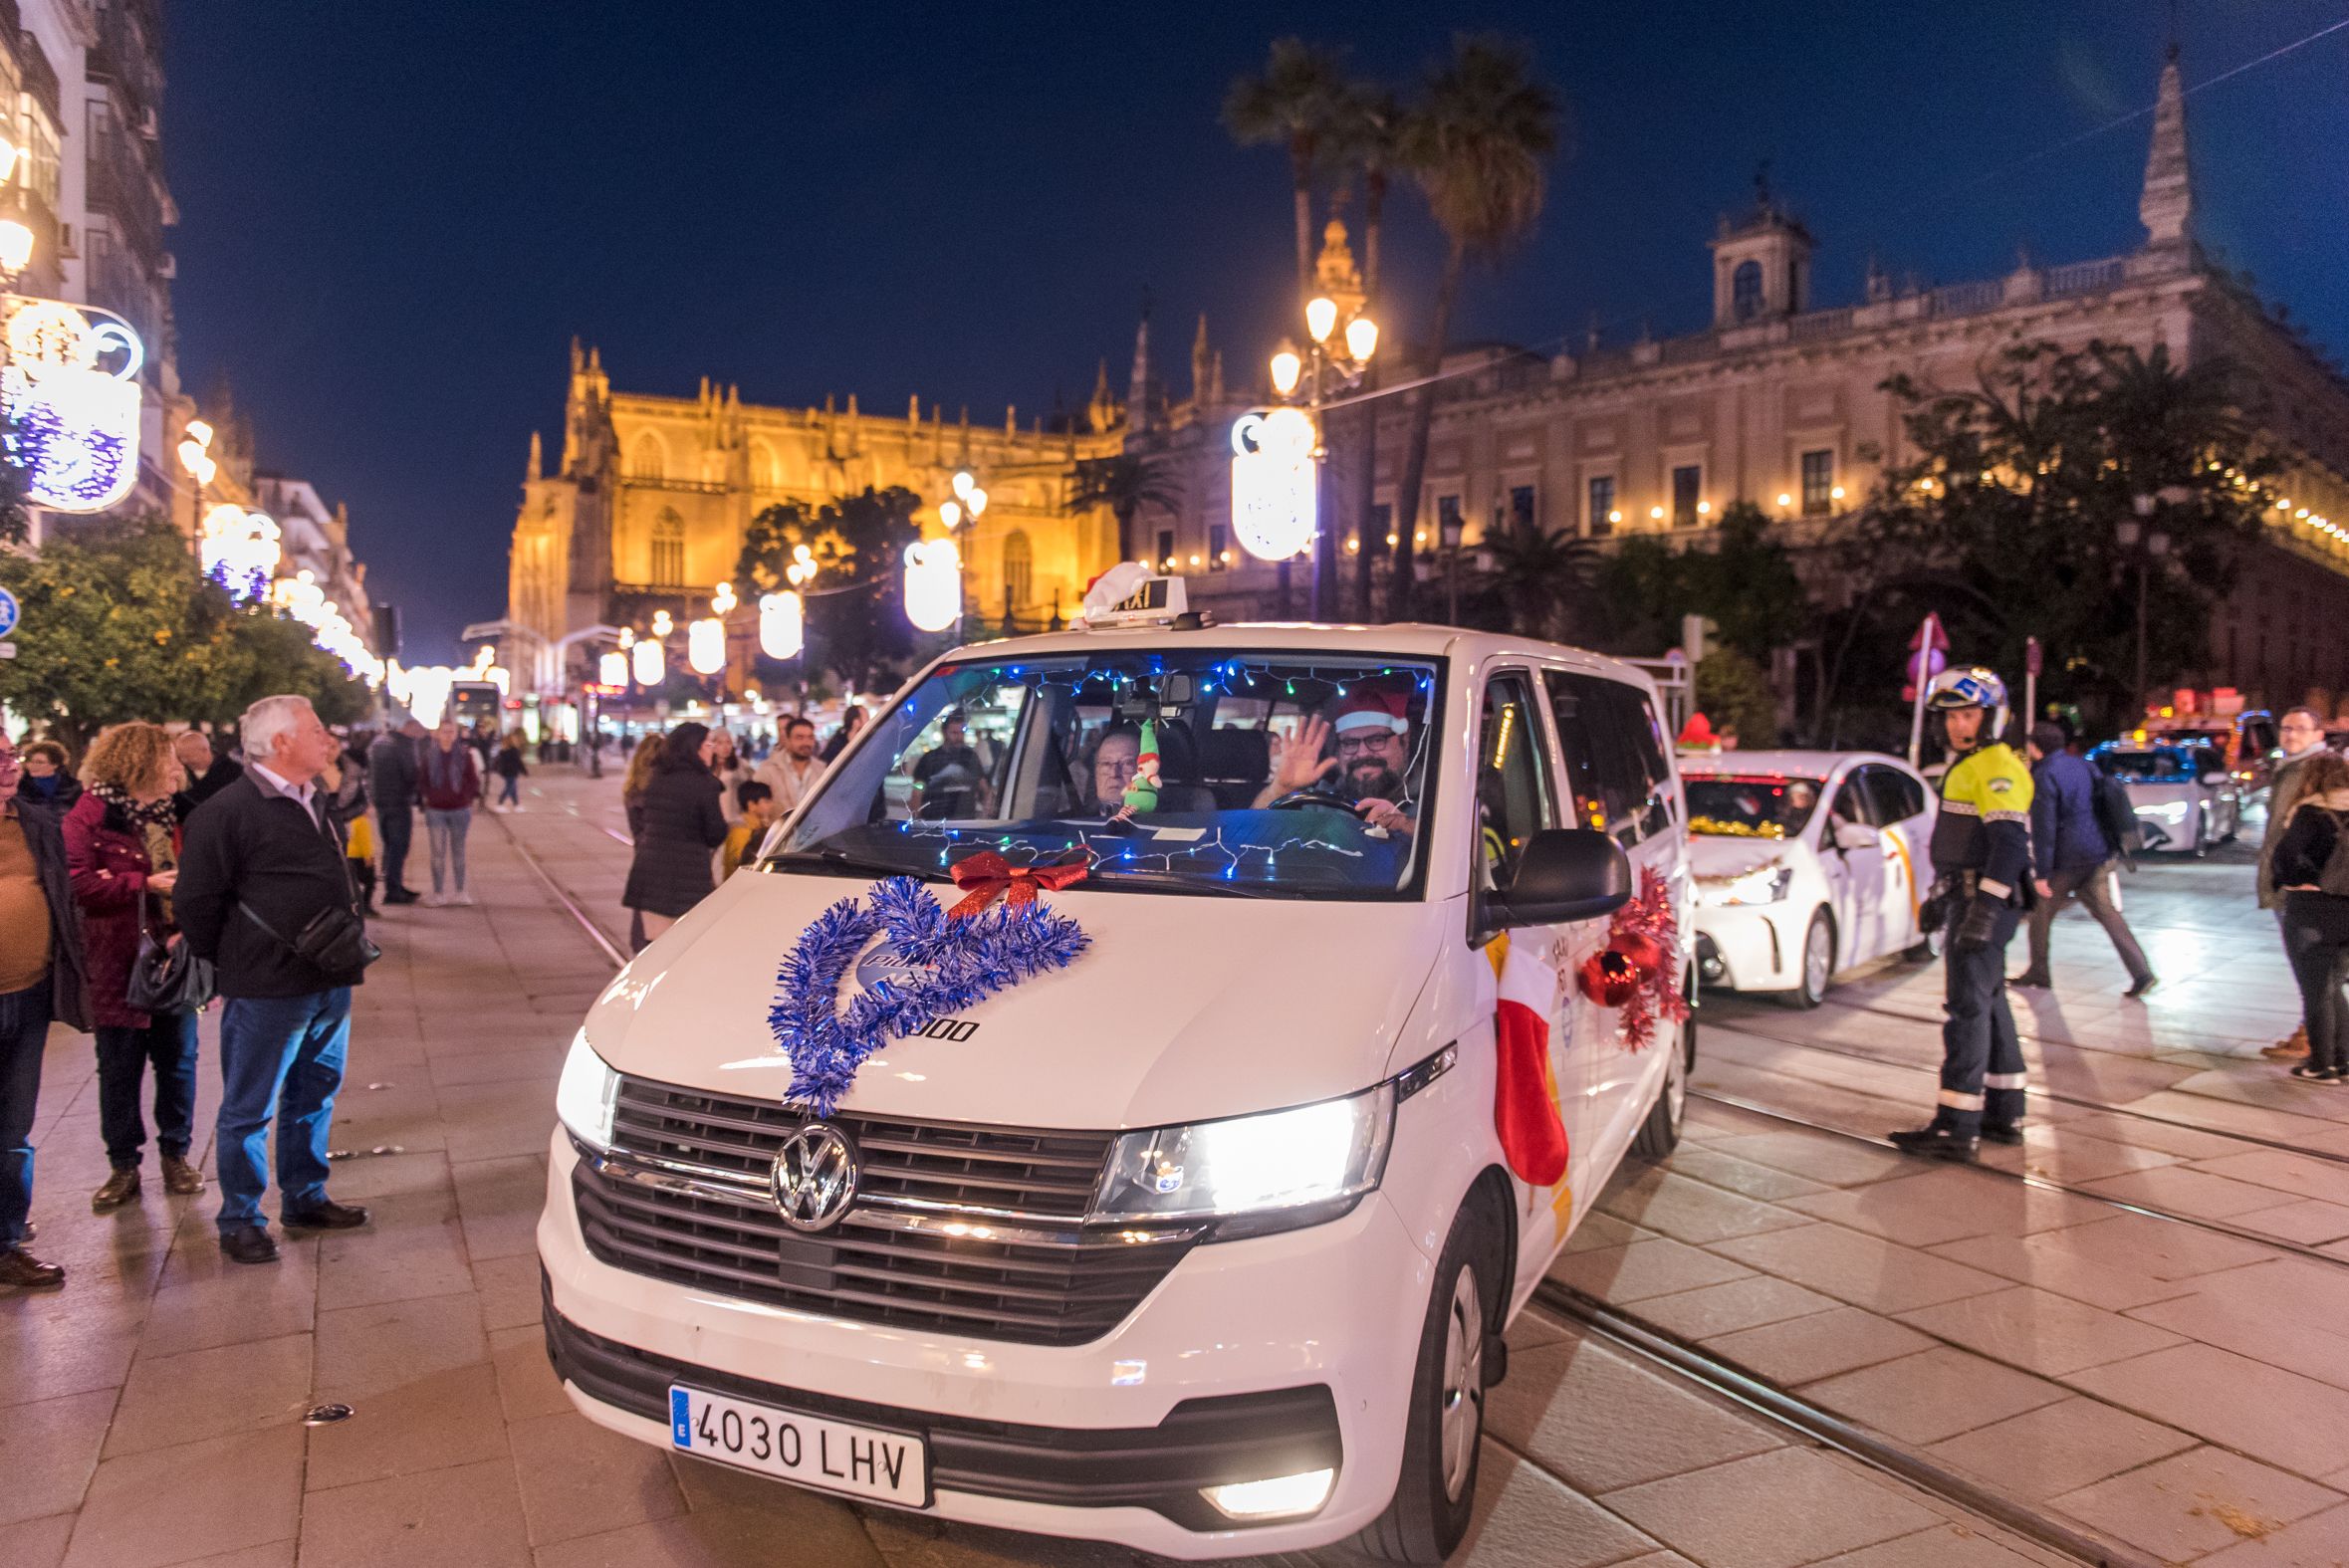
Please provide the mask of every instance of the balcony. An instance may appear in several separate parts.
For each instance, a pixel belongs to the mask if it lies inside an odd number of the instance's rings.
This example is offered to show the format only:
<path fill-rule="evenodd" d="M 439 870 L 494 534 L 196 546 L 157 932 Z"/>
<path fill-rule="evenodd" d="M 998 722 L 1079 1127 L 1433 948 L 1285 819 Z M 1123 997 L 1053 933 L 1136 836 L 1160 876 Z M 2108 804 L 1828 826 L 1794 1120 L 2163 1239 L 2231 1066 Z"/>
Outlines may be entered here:
<path fill-rule="evenodd" d="M 90 209 L 112 217 L 122 246 L 151 278 L 163 269 L 163 202 L 158 180 L 148 167 L 144 143 L 126 132 L 115 116 L 94 105 L 85 175 Z"/>
<path fill-rule="evenodd" d="M 97 11 L 97 43 L 87 54 L 86 70 L 90 79 L 112 85 L 134 131 L 152 123 L 162 98 L 163 80 L 159 60 L 160 18 L 156 0 L 99 0 Z"/>

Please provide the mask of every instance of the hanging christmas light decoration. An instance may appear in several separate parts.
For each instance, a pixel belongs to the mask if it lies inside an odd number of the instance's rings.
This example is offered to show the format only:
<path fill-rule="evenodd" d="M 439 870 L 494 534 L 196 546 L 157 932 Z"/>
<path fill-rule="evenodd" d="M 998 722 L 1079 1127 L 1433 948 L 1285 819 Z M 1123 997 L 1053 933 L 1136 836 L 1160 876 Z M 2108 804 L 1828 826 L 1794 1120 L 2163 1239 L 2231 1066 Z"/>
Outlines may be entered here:
<path fill-rule="evenodd" d="M 600 655 L 598 661 L 599 684 L 608 687 L 620 687 L 627 684 L 629 676 L 629 663 L 627 654 L 615 651 L 607 651 Z"/>
<path fill-rule="evenodd" d="M 243 601 L 259 600 L 267 591 L 282 558 L 281 531 L 269 515 L 224 502 L 207 510 L 199 543 L 199 559 L 204 573 Z"/>
<path fill-rule="evenodd" d="M 782 660 L 797 657 L 805 647 L 805 617 L 804 604 L 800 594 L 792 590 L 763 594 L 759 601 L 759 633 L 761 650 L 768 658 Z"/>
<path fill-rule="evenodd" d="M 904 554 L 904 603 L 908 618 L 916 628 L 930 632 L 941 632 L 951 627 L 961 614 L 960 556 L 952 540 L 941 539 L 909 545 Z"/>
<path fill-rule="evenodd" d="M 719 673 L 726 665 L 726 635 L 723 621 L 712 617 L 689 621 L 687 628 L 687 663 L 694 672 L 705 676 Z"/>
<path fill-rule="evenodd" d="M 1316 434 L 1312 420 L 1301 408 L 1283 407 L 1264 412 L 1250 412 L 1234 424 L 1232 434 L 1233 530 L 1241 545 L 1256 557 L 1269 560 L 1288 560 L 1309 549 L 1317 531 Z"/>
<path fill-rule="evenodd" d="M 649 687 L 660 685 L 665 675 L 665 664 L 662 644 L 656 637 L 637 640 L 630 649 L 631 667 L 637 685 Z"/>
<path fill-rule="evenodd" d="M 97 319 L 79 307 L 51 300 L 17 299 L 10 308 L 4 334 L 9 362 L 0 371 L 0 413 L 8 421 L 7 456 L 25 472 L 28 498 L 37 505 L 70 513 L 100 512 L 124 498 L 136 479 L 140 389 L 136 377 L 144 355 L 137 335 L 116 318 Z"/>

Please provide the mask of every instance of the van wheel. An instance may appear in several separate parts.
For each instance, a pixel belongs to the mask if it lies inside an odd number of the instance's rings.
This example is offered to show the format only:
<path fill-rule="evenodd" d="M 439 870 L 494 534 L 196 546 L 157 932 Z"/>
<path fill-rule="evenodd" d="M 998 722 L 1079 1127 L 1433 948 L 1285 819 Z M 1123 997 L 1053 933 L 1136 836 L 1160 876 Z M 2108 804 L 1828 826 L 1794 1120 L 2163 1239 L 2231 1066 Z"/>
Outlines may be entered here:
<path fill-rule="evenodd" d="M 1474 1193 L 1457 1218 L 1438 1264 L 1415 1365 L 1400 1475 L 1387 1509 L 1354 1542 L 1367 1555 L 1386 1561 L 1425 1565 L 1441 1564 L 1461 1543 L 1471 1523 L 1479 1465 L 1489 1358 L 1497 1359 L 1496 1304 L 1502 1296 L 1500 1235 L 1482 1195 Z"/>
<path fill-rule="evenodd" d="M 1682 1023 L 1680 1035 L 1666 1046 L 1669 1058 L 1665 1078 L 1657 1097 L 1634 1138 L 1631 1152 L 1646 1160 L 1661 1160 L 1671 1155 L 1680 1141 L 1686 1108 L 1689 1079 L 1696 1057 L 1696 1022 L 1693 1015 Z"/>
<path fill-rule="evenodd" d="M 1814 1008 L 1821 1004 L 1828 988 L 1828 980 L 1833 970 L 1834 934 L 1832 919 L 1822 907 L 1814 913 L 1805 933 L 1796 986 L 1792 991 L 1780 994 L 1782 1004 L 1799 1010 Z"/>

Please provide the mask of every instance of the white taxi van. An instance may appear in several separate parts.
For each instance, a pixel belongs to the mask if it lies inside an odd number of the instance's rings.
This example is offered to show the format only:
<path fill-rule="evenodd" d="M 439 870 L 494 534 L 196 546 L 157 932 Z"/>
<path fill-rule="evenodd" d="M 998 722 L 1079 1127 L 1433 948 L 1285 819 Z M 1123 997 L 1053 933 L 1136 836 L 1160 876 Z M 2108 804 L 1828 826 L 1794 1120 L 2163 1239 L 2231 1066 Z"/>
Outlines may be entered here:
<path fill-rule="evenodd" d="M 1506 1368 L 1502 1334 L 1627 1149 L 1661 1155 L 1677 1141 L 1695 1032 L 1668 1009 L 1644 1042 L 1573 981 L 1629 907 L 1689 915 L 1684 806 L 1651 682 L 1630 667 L 1566 648 L 1440 627 L 1202 626 L 1184 621 L 962 647 L 909 681 L 748 869 L 637 956 L 588 1012 L 563 1072 L 540 1242 L 548 1353 L 576 1407 L 615 1432 L 798 1484 L 964 1521 L 1201 1558 L 1303 1549 L 1352 1537 L 1391 1560 L 1439 1561 L 1462 1539 L 1473 1502 L 1485 1393 Z M 1497 964 L 1488 949 L 1500 934 L 1539 968 L 1523 1002 L 1563 1156 L 1563 1176 L 1536 1187 L 1513 1175 L 1497 1124 Z M 935 907 L 1003 896 L 972 928 L 1039 911 L 1081 932 L 1081 950 L 1026 965 L 937 923 Z M 1690 995 L 1685 941 L 1650 968 L 1667 1002 Z M 856 1031 L 938 986 L 908 1036 Z M 928 935 L 860 916 L 885 903 Z"/>
<path fill-rule="evenodd" d="M 1936 798 L 1923 777 L 1901 760 L 1884 754 L 1799 751 L 1733 752 L 1681 757 L 1696 886 L 1699 977 L 1705 984 L 1745 992 L 1773 994 L 1797 1008 L 1818 1006 L 1833 975 L 1885 955 L 1907 952 L 1925 940 L 1917 928 L 1920 901 L 1934 879 L 1928 855 Z"/>

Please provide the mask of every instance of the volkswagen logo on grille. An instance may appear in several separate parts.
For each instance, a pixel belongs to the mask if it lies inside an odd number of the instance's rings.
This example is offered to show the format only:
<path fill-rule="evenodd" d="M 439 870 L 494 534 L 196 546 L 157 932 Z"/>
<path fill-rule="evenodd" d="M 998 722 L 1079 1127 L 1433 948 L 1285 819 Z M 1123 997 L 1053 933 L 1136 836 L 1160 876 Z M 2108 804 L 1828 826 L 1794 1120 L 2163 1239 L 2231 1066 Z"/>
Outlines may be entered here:
<path fill-rule="evenodd" d="M 836 1223 L 852 1202 L 856 1187 L 857 1165 L 853 1147 L 839 1130 L 822 1122 L 808 1122 L 785 1137 L 774 1159 L 770 1181 L 773 1199 L 785 1222 L 799 1232 L 822 1232 Z"/>

